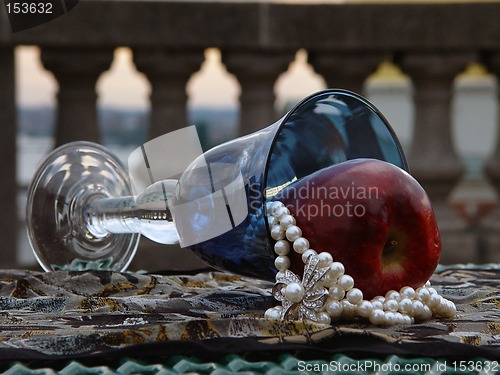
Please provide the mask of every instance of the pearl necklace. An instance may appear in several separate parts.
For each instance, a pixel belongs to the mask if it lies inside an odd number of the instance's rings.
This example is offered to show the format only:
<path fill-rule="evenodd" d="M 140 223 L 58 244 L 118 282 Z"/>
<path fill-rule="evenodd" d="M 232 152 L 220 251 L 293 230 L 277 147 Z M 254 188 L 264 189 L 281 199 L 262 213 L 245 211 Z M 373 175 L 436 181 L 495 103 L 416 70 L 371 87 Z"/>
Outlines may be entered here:
<path fill-rule="evenodd" d="M 344 265 L 333 260 L 331 254 L 327 252 L 318 253 L 309 247 L 309 241 L 302 236 L 302 231 L 296 224 L 296 220 L 282 202 L 277 201 L 266 204 L 271 237 L 275 240 L 274 250 L 277 255 L 274 265 L 278 270 L 272 294 L 282 304 L 265 311 L 265 317 L 269 319 L 286 319 L 309 320 L 324 324 L 330 324 L 335 321 L 352 319 L 358 317 L 368 319 L 372 324 L 379 325 L 412 324 L 416 321 L 424 321 L 436 316 L 450 318 L 456 316 L 456 307 L 453 302 L 440 296 L 428 280 L 425 285 L 415 290 L 411 287 L 405 286 L 398 291 L 390 290 L 383 296 L 378 296 L 369 301 L 364 299 L 362 291 L 354 287 L 355 283 L 354 279 L 345 273 Z M 290 270 L 290 259 L 287 255 L 292 250 L 301 255 L 305 266 L 302 280 Z"/>

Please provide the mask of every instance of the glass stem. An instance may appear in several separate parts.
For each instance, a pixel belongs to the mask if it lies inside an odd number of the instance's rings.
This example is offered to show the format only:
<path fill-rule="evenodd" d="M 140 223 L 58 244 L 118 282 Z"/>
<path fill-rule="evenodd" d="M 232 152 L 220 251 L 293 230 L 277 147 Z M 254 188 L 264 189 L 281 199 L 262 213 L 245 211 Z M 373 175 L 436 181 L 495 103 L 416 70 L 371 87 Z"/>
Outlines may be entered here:
<path fill-rule="evenodd" d="M 122 233 L 139 233 L 156 242 L 167 244 L 173 244 L 178 242 L 178 236 L 168 202 L 172 199 L 175 189 L 176 181 L 170 180 L 164 180 L 156 183 L 147 188 L 144 192 L 137 196 L 130 196 L 115 198 L 98 198 L 90 199 L 84 210 L 84 220 L 89 232 L 96 238 L 102 238 L 111 233 L 117 234 Z"/>
<path fill-rule="evenodd" d="M 136 200 L 134 196 L 128 196 L 119 198 L 95 198 L 91 200 L 85 210 L 85 220 L 87 224 L 87 228 L 92 235 L 98 238 L 102 238 L 111 233 L 141 233 L 137 225 L 140 220 L 137 210 Z"/>

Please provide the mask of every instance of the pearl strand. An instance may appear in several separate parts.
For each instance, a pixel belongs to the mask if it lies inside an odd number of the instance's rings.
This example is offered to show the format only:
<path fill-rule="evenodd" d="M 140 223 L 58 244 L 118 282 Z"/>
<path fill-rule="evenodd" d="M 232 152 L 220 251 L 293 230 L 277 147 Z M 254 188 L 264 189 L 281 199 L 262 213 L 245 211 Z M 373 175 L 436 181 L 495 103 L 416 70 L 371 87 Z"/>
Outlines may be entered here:
<path fill-rule="evenodd" d="M 456 307 L 454 303 L 440 296 L 435 289 L 431 287 L 430 281 L 416 290 L 408 286 L 403 287 L 399 291 L 391 290 L 383 296 L 378 296 L 369 301 L 364 299 L 362 291 L 354 286 L 356 281 L 349 275 L 345 274 L 345 268 L 343 264 L 333 260 L 330 253 L 324 252 L 318 253 L 311 248 L 308 240 L 302 236 L 302 231 L 296 224 L 296 220 L 282 202 L 276 201 L 267 203 L 268 221 L 271 231 L 271 236 L 275 241 L 274 250 L 277 255 L 275 265 L 278 270 L 277 279 L 281 279 L 290 266 L 290 259 L 288 255 L 292 250 L 301 256 L 305 264 L 312 255 L 319 257 L 318 267 L 328 267 L 327 273 L 318 281 L 318 288 L 325 287 L 328 291 L 328 298 L 323 306 L 316 309 L 316 321 L 325 324 L 330 324 L 335 321 L 352 319 L 358 317 L 368 319 L 372 324 L 381 325 L 412 324 L 416 321 L 424 321 L 436 316 L 450 318 L 456 316 Z M 284 288 L 283 295 L 288 302 L 294 304 L 300 304 L 304 298 L 305 292 L 303 285 L 297 282 L 291 282 Z M 281 319 L 283 311 L 283 306 L 277 306 L 269 309 L 265 313 L 265 317 L 271 319 Z"/>

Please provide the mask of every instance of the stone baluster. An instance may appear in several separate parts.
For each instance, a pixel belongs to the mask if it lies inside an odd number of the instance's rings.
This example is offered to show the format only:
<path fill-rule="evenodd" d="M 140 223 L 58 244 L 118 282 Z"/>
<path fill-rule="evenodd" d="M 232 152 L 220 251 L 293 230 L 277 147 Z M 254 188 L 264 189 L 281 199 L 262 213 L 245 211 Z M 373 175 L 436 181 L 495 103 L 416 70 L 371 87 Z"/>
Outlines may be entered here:
<path fill-rule="evenodd" d="M 80 47 L 68 48 L 42 47 L 41 59 L 44 67 L 53 73 L 59 84 L 59 91 L 57 95 L 58 103 L 56 134 L 56 146 L 73 141 L 87 140 L 96 142 L 100 142 L 100 134 L 98 125 L 96 104 L 97 102 L 96 83 L 100 75 L 110 67 L 113 59 L 113 49 L 88 49 Z"/>
<path fill-rule="evenodd" d="M 380 53 L 376 54 L 368 53 L 333 53 L 331 54 L 310 52 L 308 60 L 318 74 L 322 75 L 329 87 L 350 90 L 359 94 L 363 93 L 364 82 L 369 75 L 375 71 L 379 64 L 383 61 L 384 55 Z"/>
<path fill-rule="evenodd" d="M 274 52 L 266 51 L 250 52 L 222 51 L 222 60 L 229 72 L 235 75 L 241 87 L 240 102 L 239 129 L 239 135 L 245 135 L 259 130 L 271 124 L 277 120 L 277 116 L 274 105 L 275 101 L 274 85 L 279 75 L 287 70 L 289 63 L 293 61 L 296 52 Z"/>
<path fill-rule="evenodd" d="M 500 197 L 500 117 L 497 113 L 497 121 L 496 144 L 494 150 L 486 163 L 485 170 L 486 175 L 489 181 L 493 186 L 497 194 L 497 205 L 491 214 L 483 221 L 482 226 L 481 240 L 482 250 L 484 254 L 484 261 L 498 263 L 500 262 L 500 204 L 498 204 L 498 197 Z M 486 57 L 485 62 L 489 70 L 496 76 L 497 80 L 500 80 L 500 53 L 496 53 Z M 496 103 L 500 103 L 500 88 L 497 87 L 497 95 L 499 99 Z"/>
<path fill-rule="evenodd" d="M 475 56 L 471 54 L 449 53 L 409 53 L 402 56 L 401 67 L 412 77 L 414 88 L 414 130 L 408 159 L 411 172 L 426 190 L 432 202 L 440 230 L 443 248 L 441 263 L 473 262 L 477 260 L 477 249 L 475 237 L 468 232 L 466 222 L 454 212 L 449 205 L 448 201 L 451 192 L 456 185 L 463 173 L 464 167 L 456 152 L 452 139 L 452 108 L 453 82 L 455 77 Z"/>
<path fill-rule="evenodd" d="M 16 267 L 17 259 L 16 251 L 17 241 L 17 225 L 18 221 L 17 214 L 16 149 L 16 113 L 15 90 L 14 53 L 14 48 L 10 46 L 0 46 L 0 71 L 2 75 L 0 86 L 0 124 L 2 124 L 2 135 L 0 138 L 0 168 L 2 175 L 2 182 L 0 185 L 0 205 L 2 212 L 0 216 L 0 238 L 2 238 L 2 247 L 0 257 L 0 268 L 12 268 Z"/>
<path fill-rule="evenodd" d="M 412 87 L 410 78 L 401 71 L 400 68 L 391 61 L 386 60 L 378 66 L 377 70 L 368 77 L 365 83 L 364 89 L 364 93 L 369 100 L 374 103 L 387 119 L 394 130 L 405 152 L 407 151 L 410 145 L 411 139 L 413 115 L 413 104 L 410 99 L 412 94 Z"/>
<path fill-rule="evenodd" d="M 190 125 L 188 119 L 187 103 L 188 97 L 186 90 L 187 83 L 192 75 L 199 70 L 204 60 L 204 50 L 186 50 L 178 51 L 163 49 L 138 49 L 133 50 L 134 60 L 137 70 L 145 74 L 151 85 L 150 101 L 151 105 L 150 118 L 149 140 Z M 140 256 L 135 258 L 132 264 L 136 269 L 153 268 L 158 267 L 158 254 L 163 253 L 168 255 L 163 265 L 165 268 L 173 267 L 177 268 L 202 267 L 201 262 L 194 254 L 176 245 L 164 245 L 153 242 L 146 238 L 142 238 L 140 245 Z"/>
<path fill-rule="evenodd" d="M 152 90 L 150 99 L 151 103 L 150 128 L 149 138 L 152 139 L 178 129 L 189 125 L 187 113 L 187 103 L 188 97 L 186 91 L 187 83 L 192 74 L 198 71 L 204 59 L 204 55 L 202 50 L 194 51 L 171 51 L 163 49 L 136 49 L 134 52 L 134 61 L 138 70 L 146 75 L 152 86 Z"/>

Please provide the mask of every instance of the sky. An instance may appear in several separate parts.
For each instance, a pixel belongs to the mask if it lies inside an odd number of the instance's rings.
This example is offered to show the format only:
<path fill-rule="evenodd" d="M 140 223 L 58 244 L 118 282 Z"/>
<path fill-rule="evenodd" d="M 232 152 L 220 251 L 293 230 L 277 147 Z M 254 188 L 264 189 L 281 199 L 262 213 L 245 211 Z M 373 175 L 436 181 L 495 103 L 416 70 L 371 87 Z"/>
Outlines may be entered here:
<path fill-rule="evenodd" d="M 137 71 L 133 65 L 131 49 L 118 47 L 115 51 L 115 57 L 110 70 L 102 74 L 97 83 L 96 87 L 99 97 L 99 105 L 133 109 L 147 109 L 151 87 L 145 76 Z M 240 91 L 238 82 L 235 77 L 227 72 L 220 61 L 220 52 L 216 49 L 208 49 L 205 53 L 205 61 L 198 72 L 194 73 L 187 85 L 189 100 L 188 104 L 192 107 L 218 106 L 223 107 L 236 107 Z M 16 52 L 16 76 L 17 102 L 22 106 L 45 106 L 54 104 L 57 90 L 57 83 L 51 73 L 44 69 L 40 61 L 40 50 L 35 47 L 17 47 Z M 295 61 L 290 64 L 288 71 L 278 77 L 275 87 L 275 92 L 277 96 L 277 106 L 281 107 L 288 101 L 295 101 L 326 87 L 324 80 L 314 72 L 311 66 L 306 63 L 307 56 L 305 51 L 299 51 Z"/>

